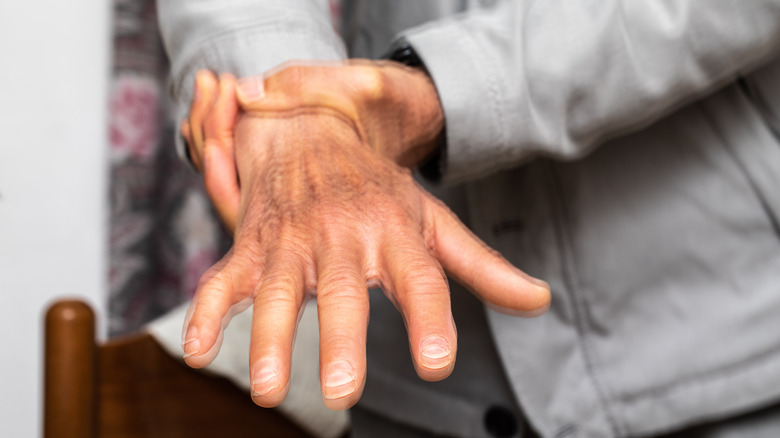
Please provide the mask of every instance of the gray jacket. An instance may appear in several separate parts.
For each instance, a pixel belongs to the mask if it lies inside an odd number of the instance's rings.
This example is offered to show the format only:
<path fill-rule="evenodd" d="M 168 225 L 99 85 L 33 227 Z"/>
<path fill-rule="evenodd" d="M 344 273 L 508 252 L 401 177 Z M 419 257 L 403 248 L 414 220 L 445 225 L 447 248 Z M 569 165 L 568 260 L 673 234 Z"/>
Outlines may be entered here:
<path fill-rule="evenodd" d="M 465 316 L 466 324 L 476 324 L 471 336 L 457 318 L 461 345 L 452 383 L 427 384 L 413 380 L 410 370 L 391 370 L 399 353 L 391 348 L 370 349 L 368 382 L 363 403 L 392 417 L 452 435 L 478 436 L 485 406 L 515 398 L 535 429 L 544 436 L 608 437 L 656 434 L 695 423 L 752 410 L 780 400 L 780 57 L 780 0 L 547 0 L 487 1 L 355 0 L 346 2 L 344 37 L 354 54 L 371 57 L 404 40 L 413 45 L 435 81 L 446 115 L 447 150 L 442 164 L 444 181 L 458 188 L 452 199 L 475 232 L 520 268 L 551 283 L 554 303 L 548 315 L 528 321 L 489 312 L 488 320 L 511 390 L 502 387 L 499 365 L 484 362 L 491 353 L 477 317 Z M 244 75 L 259 74 L 287 59 L 340 59 L 348 52 L 328 21 L 326 4 L 313 0 L 160 0 L 161 27 L 173 64 L 172 88 L 182 115 L 188 105 L 194 71 L 203 67 Z M 394 319 L 372 308 L 372 339 L 405 349 L 402 329 L 375 329 Z M 388 39 L 397 31 L 402 31 L 393 44 Z"/>

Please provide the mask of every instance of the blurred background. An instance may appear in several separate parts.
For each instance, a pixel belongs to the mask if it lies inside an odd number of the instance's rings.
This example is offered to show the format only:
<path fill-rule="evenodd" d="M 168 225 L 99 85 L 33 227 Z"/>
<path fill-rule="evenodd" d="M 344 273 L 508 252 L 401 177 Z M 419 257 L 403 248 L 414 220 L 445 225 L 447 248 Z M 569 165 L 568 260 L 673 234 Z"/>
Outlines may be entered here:
<path fill-rule="evenodd" d="M 42 321 L 44 309 L 54 298 L 81 297 L 91 303 L 97 314 L 99 337 L 130 333 L 146 322 L 190 298 L 200 274 L 222 254 L 228 241 L 214 217 L 197 177 L 176 158 L 173 146 L 174 124 L 166 115 L 169 104 L 166 86 L 167 64 L 157 32 L 154 1 L 143 0 L 74 0 L 66 2 L 45 0 L 33 2 L 0 1 L 0 201 L 0 330 L 4 344 L 0 349 L 0 437 L 32 437 L 41 435 L 42 355 Z"/>
<path fill-rule="evenodd" d="M 0 2 L 0 81 L 3 85 L 0 97 L 0 226 L 0 331 L 4 339 L 0 364 L 0 435 L 8 437 L 40 437 L 42 340 L 42 308 L 52 297 L 65 294 L 85 297 L 98 309 L 105 308 L 108 200 L 106 188 L 108 150 L 105 146 L 107 122 L 106 106 L 110 67 L 110 2 L 95 0 L 76 0 L 69 2 L 44 0 L 36 2 Z"/>

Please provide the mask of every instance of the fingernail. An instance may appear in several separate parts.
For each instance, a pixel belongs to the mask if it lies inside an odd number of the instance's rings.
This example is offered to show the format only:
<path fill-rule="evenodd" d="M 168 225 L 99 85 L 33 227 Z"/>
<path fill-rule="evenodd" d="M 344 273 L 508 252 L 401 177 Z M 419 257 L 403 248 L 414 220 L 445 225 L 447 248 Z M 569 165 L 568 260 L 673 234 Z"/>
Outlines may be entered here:
<path fill-rule="evenodd" d="M 185 336 L 185 340 L 182 347 L 184 352 L 184 359 L 199 353 L 200 345 L 200 341 L 198 337 L 198 331 L 196 327 L 190 325 Z"/>
<path fill-rule="evenodd" d="M 264 98 L 264 82 L 262 77 L 253 77 L 242 78 L 238 82 L 238 90 L 244 100 L 249 102 L 258 100 Z"/>
<path fill-rule="evenodd" d="M 531 281 L 536 285 L 541 288 L 547 290 L 551 289 L 550 288 L 549 284 L 545 281 L 534 277 L 531 277 Z"/>
<path fill-rule="evenodd" d="M 525 281 L 531 283 L 540 288 L 544 289 L 549 290 L 550 288 L 549 284 L 545 281 L 541 279 L 532 276 L 522 271 L 516 267 L 512 266 L 511 267 L 515 274 Z"/>
<path fill-rule="evenodd" d="M 447 367 L 451 363 L 450 354 L 450 347 L 448 343 L 444 338 L 437 336 L 433 336 L 423 341 L 421 345 L 421 349 L 420 364 L 426 368 L 435 370 Z"/>
<path fill-rule="evenodd" d="M 252 396 L 260 396 L 265 395 L 279 387 L 280 383 L 280 379 L 276 362 L 272 360 L 264 360 L 259 362 L 253 375 L 252 384 Z"/>
<path fill-rule="evenodd" d="M 325 376 L 323 392 L 323 397 L 327 399 L 337 399 L 345 397 L 355 392 L 356 388 L 356 381 L 354 367 L 347 361 L 340 360 L 329 364 L 324 371 Z"/>

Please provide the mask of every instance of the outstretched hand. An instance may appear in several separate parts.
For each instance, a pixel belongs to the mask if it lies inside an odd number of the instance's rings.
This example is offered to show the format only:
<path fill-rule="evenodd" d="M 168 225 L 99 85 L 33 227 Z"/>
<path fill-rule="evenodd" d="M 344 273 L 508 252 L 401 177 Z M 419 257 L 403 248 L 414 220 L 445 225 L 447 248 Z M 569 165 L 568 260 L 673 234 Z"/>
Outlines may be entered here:
<path fill-rule="evenodd" d="M 184 341 L 186 361 L 195 368 L 205 366 L 216 356 L 223 329 L 233 312 L 251 302 L 254 307 L 250 362 L 252 397 L 260 406 L 275 406 L 283 400 L 289 387 L 291 352 L 298 316 L 307 297 L 317 298 L 320 333 L 320 366 L 323 398 L 328 408 L 343 409 L 352 406 L 360 397 L 366 372 L 365 347 L 369 310 L 367 288 L 379 286 L 402 314 L 407 326 L 413 363 L 421 379 L 438 381 L 449 375 L 454 364 L 457 344 L 445 271 L 489 305 L 511 313 L 532 316 L 544 312 L 549 304 L 549 286 L 521 272 L 475 237 L 448 208 L 418 185 L 408 168 L 431 154 L 443 129 L 443 118 L 435 89 L 426 74 L 394 63 L 355 62 L 335 65 L 288 66 L 267 77 L 236 80 L 231 76 L 199 73 L 189 121 L 183 128 L 195 166 L 203 171 L 206 188 L 228 228 L 235 230 L 233 250 L 202 277 L 191 308 Z"/>

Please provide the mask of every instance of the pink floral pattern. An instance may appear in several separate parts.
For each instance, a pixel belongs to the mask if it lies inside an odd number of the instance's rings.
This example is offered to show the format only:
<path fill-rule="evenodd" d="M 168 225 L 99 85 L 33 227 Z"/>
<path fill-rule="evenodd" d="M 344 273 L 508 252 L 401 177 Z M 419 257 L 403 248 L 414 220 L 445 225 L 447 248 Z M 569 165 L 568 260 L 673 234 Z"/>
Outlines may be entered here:
<path fill-rule="evenodd" d="M 148 160 L 152 158 L 159 142 L 159 121 L 160 115 L 159 111 L 160 91 L 156 78 L 152 78 L 133 74 L 129 75 L 125 74 L 114 77 L 113 88 L 110 98 L 110 138 L 112 157 L 114 161 L 122 161 L 130 158 L 138 160 Z"/>
<path fill-rule="evenodd" d="M 111 162 L 111 214 L 109 292 L 109 333 L 115 335 L 136 331 L 145 323 L 192 297 L 200 275 L 222 255 L 229 246 L 230 240 L 217 221 L 202 187 L 199 176 L 187 168 L 176 156 L 173 143 L 175 128 L 168 110 L 171 106 L 166 93 L 168 66 L 159 37 L 153 0 L 114 0 L 114 69 L 109 107 L 110 111 L 109 142 Z"/>
<path fill-rule="evenodd" d="M 329 0 L 329 4 L 331 19 L 332 23 L 335 30 L 340 33 L 341 29 L 342 5 L 341 0 Z"/>

